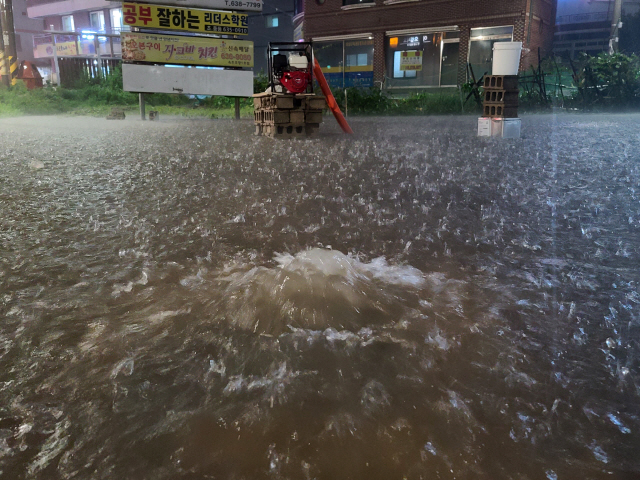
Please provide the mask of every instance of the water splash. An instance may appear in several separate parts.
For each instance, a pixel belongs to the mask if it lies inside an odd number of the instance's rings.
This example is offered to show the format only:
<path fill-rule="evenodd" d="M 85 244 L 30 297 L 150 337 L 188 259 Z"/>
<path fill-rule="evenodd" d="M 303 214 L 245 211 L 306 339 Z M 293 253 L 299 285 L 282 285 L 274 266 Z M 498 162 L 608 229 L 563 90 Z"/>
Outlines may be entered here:
<path fill-rule="evenodd" d="M 234 325 L 260 333 L 278 334 L 293 328 L 334 329 L 356 331 L 367 325 L 390 321 L 394 317 L 393 313 L 416 301 L 416 294 L 425 284 L 425 278 L 420 271 L 410 266 L 389 265 L 384 258 L 378 258 L 368 263 L 334 250 L 315 248 L 301 252 L 294 256 L 287 254 L 275 255 L 276 268 L 255 267 L 248 270 L 241 267 L 229 273 L 225 273 L 217 279 L 225 285 L 224 308 Z"/>

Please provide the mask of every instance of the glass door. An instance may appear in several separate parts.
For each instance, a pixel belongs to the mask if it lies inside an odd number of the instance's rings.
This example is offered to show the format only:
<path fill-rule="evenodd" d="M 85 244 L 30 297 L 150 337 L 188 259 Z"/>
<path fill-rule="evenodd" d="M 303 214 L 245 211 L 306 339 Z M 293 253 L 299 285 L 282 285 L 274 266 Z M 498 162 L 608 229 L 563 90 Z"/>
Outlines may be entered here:
<path fill-rule="evenodd" d="M 449 42 L 445 40 L 442 44 L 441 73 L 440 86 L 456 86 L 458 83 L 457 79 L 459 56 L 459 42 L 457 41 Z"/>

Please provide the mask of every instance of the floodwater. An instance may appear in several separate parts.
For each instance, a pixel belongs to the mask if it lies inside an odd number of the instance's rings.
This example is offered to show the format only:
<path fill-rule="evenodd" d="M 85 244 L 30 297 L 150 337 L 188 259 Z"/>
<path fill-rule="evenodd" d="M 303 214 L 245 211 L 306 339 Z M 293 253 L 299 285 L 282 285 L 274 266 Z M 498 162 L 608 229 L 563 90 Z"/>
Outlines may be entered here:
<path fill-rule="evenodd" d="M 343 137 L 328 118 L 317 139 L 282 141 L 254 137 L 249 122 L 161 119 L 159 123 L 59 117 L 0 119 L 0 477 L 8 479 L 548 479 L 640 479 L 640 116 L 546 116 L 524 117 L 522 140 L 476 139 L 474 117 L 352 119 L 355 137 Z"/>

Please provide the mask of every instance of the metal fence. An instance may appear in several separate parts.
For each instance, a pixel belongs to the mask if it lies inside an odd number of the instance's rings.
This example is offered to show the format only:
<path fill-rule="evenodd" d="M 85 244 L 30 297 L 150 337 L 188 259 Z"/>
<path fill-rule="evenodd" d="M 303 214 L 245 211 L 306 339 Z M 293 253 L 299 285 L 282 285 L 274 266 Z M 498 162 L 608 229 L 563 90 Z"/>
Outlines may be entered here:
<path fill-rule="evenodd" d="M 70 32 L 50 31 L 41 35 L 34 35 L 34 58 L 50 58 L 54 61 L 57 74 L 55 78 L 55 84 L 67 86 L 73 84 L 82 77 L 91 78 L 108 75 L 113 68 L 118 64 L 121 58 L 121 50 L 120 35 L 112 33 L 99 33 L 87 31 L 79 32 Z"/>

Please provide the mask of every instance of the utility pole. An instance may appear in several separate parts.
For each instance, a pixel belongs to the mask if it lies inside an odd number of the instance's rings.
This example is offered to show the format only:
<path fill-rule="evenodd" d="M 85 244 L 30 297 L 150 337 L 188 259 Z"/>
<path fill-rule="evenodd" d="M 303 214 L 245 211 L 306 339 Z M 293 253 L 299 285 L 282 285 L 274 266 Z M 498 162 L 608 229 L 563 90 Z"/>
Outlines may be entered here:
<path fill-rule="evenodd" d="M 3 23 L 4 10 L 3 5 L 4 4 L 0 3 L 0 80 L 7 88 L 10 84 L 10 78 L 8 75 L 7 60 L 5 57 L 5 47 L 4 36 Z"/>
<path fill-rule="evenodd" d="M 4 70 L 0 70 L 5 80 L 5 84 L 15 85 L 17 78 L 18 61 L 13 17 L 12 0 L 0 0 L 4 7 L 2 12 L 2 24 L 0 27 L 1 39 L 0 47 L 2 47 L 2 55 L 4 58 Z M 5 34 L 8 40 L 8 46 L 5 40 Z M 3 59 L 0 59 L 1 64 Z"/>
<path fill-rule="evenodd" d="M 611 30 L 609 48 L 609 53 L 612 54 L 619 52 L 619 31 L 622 26 L 622 6 L 623 0 L 614 0 L 613 14 L 612 17 Z"/>

